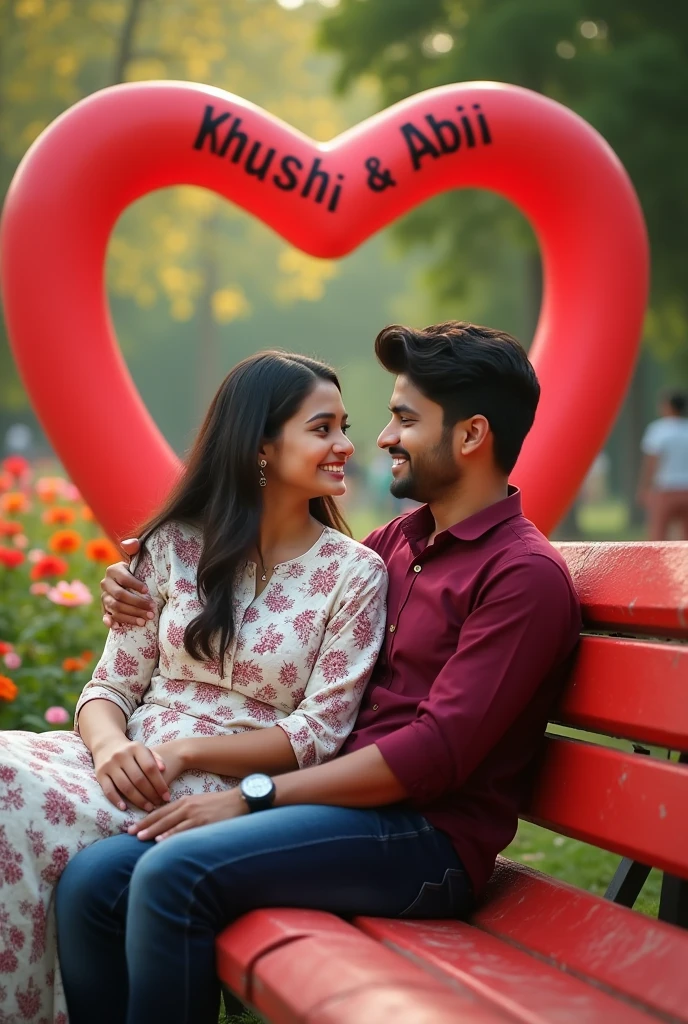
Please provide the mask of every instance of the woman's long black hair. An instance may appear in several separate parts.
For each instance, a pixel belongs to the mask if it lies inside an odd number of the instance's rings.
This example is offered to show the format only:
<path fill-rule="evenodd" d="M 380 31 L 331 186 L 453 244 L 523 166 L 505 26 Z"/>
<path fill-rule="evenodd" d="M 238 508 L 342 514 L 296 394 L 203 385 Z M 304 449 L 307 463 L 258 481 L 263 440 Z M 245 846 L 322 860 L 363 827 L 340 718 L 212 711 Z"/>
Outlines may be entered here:
<path fill-rule="evenodd" d="M 164 524 L 175 520 L 203 529 L 203 545 L 197 573 L 197 590 L 204 609 L 186 626 L 184 641 L 185 650 L 197 660 L 218 658 L 221 674 L 224 657 L 235 632 L 232 599 L 236 571 L 258 539 L 264 494 L 259 484 L 259 453 L 264 441 L 276 440 L 286 422 L 293 416 L 319 381 L 331 382 L 342 391 L 335 371 L 326 365 L 302 355 L 269 350 L 243 360 L 229 372 L 214 398 L 187 460 L 186 470 L 160 511 L 139 529 L 143 550 L 147 536 Z M 310 514 L 327 527 L 352 535 L 333 497 L 311 498 Z"/>

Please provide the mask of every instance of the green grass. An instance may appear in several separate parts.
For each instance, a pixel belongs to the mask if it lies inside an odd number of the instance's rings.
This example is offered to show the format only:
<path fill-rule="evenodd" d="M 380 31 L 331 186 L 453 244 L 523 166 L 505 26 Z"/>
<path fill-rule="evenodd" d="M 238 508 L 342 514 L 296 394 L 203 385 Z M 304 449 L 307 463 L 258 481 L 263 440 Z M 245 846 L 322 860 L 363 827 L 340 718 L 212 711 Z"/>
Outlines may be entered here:
<path fill-rule="evenodd" d="M 503 855 L 598 895 L 603 895 L 620 861 L 619 856 L 575 840 L 557 834 L 528 822 L 521 822 L 516 836 Z M 662 872 L 652 869 L 634 909 L 649 916 L 656 917 L 658 909 Z"/>

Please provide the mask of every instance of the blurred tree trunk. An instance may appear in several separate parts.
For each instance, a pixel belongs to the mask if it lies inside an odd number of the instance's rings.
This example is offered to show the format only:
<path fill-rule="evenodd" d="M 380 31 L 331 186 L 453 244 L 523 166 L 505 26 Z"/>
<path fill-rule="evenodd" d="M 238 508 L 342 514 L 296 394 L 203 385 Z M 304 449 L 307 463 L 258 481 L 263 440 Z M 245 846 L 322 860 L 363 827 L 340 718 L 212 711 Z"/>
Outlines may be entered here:
<path fill-rule="evenodd" d="M 205 222 L 201 247 L 201 268 L 203 276 L 203 291 L 199 299 L 197 319 L 198 327 L 196 350 L 198 368 L 196 402 L 199 420 L 202 421 L 210 401 L 218 387 L 220 379 L 219 358 L 219 334 L 218 325 L 213 312 L 213 296 L 218 287 L 219 273 L 218 239 L 219 215 L 216 213 Z"/>
<path fill-rule="evenodd" d="M 122 28 L 122 32 L 119 41 L 119 45 L 115 59 L 113 73 L 112 84 L 119 84 L 124 83 L 127 65 L 133 56 L 133 48 L 135 32 L 141 15 L 145 0 L 129 0 L 127 11 Z"/>
<path fill-rule="evenodd" d="M 645 424 L 645 388 L 644 383 L 647 370 L 647 355 L 641 352 L 627 395 L 625 405 L 626 425 L 621 438 L 621 460 L 619 470 L 619 480 L 622 496 L 628 502 L 631 524 L 638 526 L 644 522 L 645 514 L 635 501 L 635 496 L 642 458 L 640 447 Z"/>

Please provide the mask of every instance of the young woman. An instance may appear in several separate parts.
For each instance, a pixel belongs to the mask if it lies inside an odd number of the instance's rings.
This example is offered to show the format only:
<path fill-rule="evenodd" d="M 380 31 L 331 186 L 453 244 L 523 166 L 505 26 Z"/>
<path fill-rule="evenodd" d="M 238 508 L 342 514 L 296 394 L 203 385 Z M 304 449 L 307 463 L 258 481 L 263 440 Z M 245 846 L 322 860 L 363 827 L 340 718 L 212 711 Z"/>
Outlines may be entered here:
<path fill-rule="evenodd" d="M 344 467 L 353 450 L 337 377 L 330 367 L 298 355 L 267 351 L 242 362 L 231 371 L 216 394 L 181 479 L 160 513 L 138 532 L 145 539 L 135 570 L 155 603 L 146 624 L 112 628 L 96 670 L 77 704 L 75 733 L 8 732 L 0 735 L 0 1021 L 66 1024 L 67 1016 L 57 965 L 52 890 L 69 859 L 87 844 L 126 830 L 156 807 L 181 796 L 225 790 L 253 771 L 277 774 L 327 760 L 338 751 L 354 724 L 359 702 L 383 638 L 387 578 L 384 563 L 376 554 L 351 539 L 334 499 L 345 492 Z"/>

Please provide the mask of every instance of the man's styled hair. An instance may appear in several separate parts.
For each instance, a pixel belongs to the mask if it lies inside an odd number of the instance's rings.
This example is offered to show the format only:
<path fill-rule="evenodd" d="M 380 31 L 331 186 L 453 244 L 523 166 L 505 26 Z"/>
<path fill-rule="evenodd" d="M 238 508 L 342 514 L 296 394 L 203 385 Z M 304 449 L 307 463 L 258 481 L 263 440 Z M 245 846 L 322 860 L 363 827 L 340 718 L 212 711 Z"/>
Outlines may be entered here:
<path fill-rule="evenodd" d="M 381 331 L 375 341 L 376 356 L 383 367 L 392 373 L 405 376 L 428 398 L 442 407 L 444 425 L 448 430 L 459 421 L 481 414 L 488 420 L 494 439 L 494 457 L 499 468 L 508 475 L 514 467 L 524 440 L 533 423 L 540 395 L 539 381 L 525 351 L 518 341 L 507 333 L 466 322 L 451 321 L 418 330 L 399 325 L 388 326 Z"/>
<path fill-rule="evenodd" d="M 688 397 L 685 392 L 679 391 L 672 391 L 666 394 L 665 399 L 667 403 L 671 408 L 675 415 L 680 416 L 685 416 L 688 408 Z"/>

